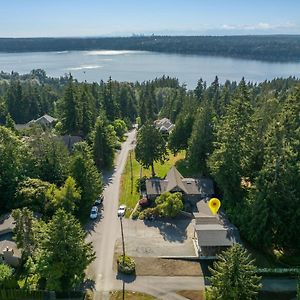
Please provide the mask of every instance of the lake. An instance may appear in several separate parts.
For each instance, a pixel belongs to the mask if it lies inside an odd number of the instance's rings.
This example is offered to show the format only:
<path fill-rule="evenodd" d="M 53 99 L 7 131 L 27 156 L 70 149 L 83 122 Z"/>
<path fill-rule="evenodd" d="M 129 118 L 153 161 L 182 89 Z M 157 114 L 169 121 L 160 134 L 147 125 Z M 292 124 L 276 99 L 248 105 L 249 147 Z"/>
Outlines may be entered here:
<path fill-rule="evenodd" d="M 40 68 L 45 70 L 49 76 L 58 77 L 70 72 L 78 81 L 98 82 L 102 80 L 106 81 L 111 76 L 113 80 L 122 81 L 141 81 L 150 80 L 165 75 L 178 78 L 181 84 L 185 83 L 189 89 L 195 88 L 198 79 L 201 77 L 210 84 L 217 74 L 221 83 L 227 79 L 240 81 L 243 76 L 248 81 L 259 82 L 276 77 L 286 77 L 293 76 L 300 77 L 300 62 L 294 63 L 274 63 L 251 60 L 210 56 L 169 54 L 140 51 L 114 51 L 100 50 L 98 51 L 73 51 L 51 52 L 13 53 L 0 53 L 0 70 L 7 72 L 15 71 L 22 74 L 27 73 L 34 69 Z"/>

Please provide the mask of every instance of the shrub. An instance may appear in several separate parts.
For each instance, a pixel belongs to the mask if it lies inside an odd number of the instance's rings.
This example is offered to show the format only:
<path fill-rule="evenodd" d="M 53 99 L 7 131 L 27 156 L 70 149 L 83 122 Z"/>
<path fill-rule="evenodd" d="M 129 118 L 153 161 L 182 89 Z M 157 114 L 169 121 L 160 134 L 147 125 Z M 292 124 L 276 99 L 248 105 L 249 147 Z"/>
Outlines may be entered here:
<path fill-rule="evenodd" d="M 125 274 L 134 274 L 135 272 L 135 260 L 130 257 L 125 255 L 125 257 L 122 256 L 124 255 L 120 255 L 118 258 L 117 262 L 118 266 L 118 271 Z"/>
<path fill-rule="evenodd" d="M 84 300 L 93 300 L 94 298 L 94 294 L 92 290 L 88 289 L 86 291 Z"/>
<path fill-rule="evenodd" d="M 136 182 L 136 190 L 139 194 L 140 190 L 142 191 L 145 191 L 146 189 L 146 181 L 147 177 L 145 176 L 142 177 L 137 179 Z"/>

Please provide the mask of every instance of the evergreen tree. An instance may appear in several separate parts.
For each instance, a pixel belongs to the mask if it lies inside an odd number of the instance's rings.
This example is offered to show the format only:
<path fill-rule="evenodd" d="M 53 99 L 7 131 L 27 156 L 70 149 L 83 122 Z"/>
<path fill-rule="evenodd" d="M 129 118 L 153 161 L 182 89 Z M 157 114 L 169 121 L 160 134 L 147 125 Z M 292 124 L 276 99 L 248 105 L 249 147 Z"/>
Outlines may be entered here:
<path fill-rule="evenodd" d="M 152 176 L 155 176 L 154 167 L 154 162 L 160 161 L 160 163 L 164 161 L 167 153 L 166 148 L 166 144 L 160 132 L 151 124 L 147 124 L 142 126 L 137 135 L 137 142 L 136 146 L 135 151 L 136 160 L 142 165 L 146 168 L 152 167 Z"/>
<path fill-rule="evenodd" d="M 196 97 L 198 102 L 200 103 L 201 102 L 204 100 L 204 96 L 206 88 L 206 82 L 203 82 L 202 78 L 200 78 L 197 83 L 197 85 L 194 92 L 195 92 Z"/>
<path fill-rule="evenodd" d="M 200 170 L 203 174 L 207 174 L 207 159 L 212 151 L 213 133 L 213 114 L 212 109 L 209 103 L 205 103 L 196 116 L 191 136 L 188 143 L 189 144 L 187 152 L 187 156 L 189 165 L 192 169 L 196 170 Z"/>
<path fill-rule="evenodd" d="M 12 131 L 0 125 L 0 194 L 0 211 L 4 209 L 4 207 L 8 208 L 12 207 L 13 202 L 12 201 L 14 197 L 18 183 L 27 176 L 31 176 L 33 161 L 31 153 L 28 147 L 22 142 L 19 139 Z"/>
<path fill-rule="evenodd" d="M 82 107 L 82 112 L 81 129 L 83 133 L 84 136 L 87 136 L 91 131 L 93 127 L 95 120 L 93 111 L 95 110 L 93 103 L 93 98 L 86 85 L 84 85 L 80 96 L 80 103 Z"/>
<path fill-rule="evenodd" d="M 12 118 L 11 119 L 11 115 L 8 113 L 6 117 L 6 120 L 5 127 L 11 130 L 11 131 L 16 132 L 15 124 Z"/>
<path fill-rule="evenodd" d="M 69 176 L 66 180 L 64 185 L 59 189 L 56 189 L 54 198 L 53 202 L 56 209 L 61 208 L 65 210 L 66 212 L 73 213 L 78 206 L 79 208 L 80 198 L 81 198 L 80 193 L 77 188 L 76 185 L 75 180 L 71 177 Z"/>
<path fill-rule="evenodd" d="M 283 249 L 287 249 L 291 252 L 300 250 L 300 239 L 299 235 L 295 229 L 298 225 L 300 216 L 300 212 L 298 208 L 300 205 L 300 188 L 299 184 L 300 176 L 299 168 L 300 156 L 300 108 L 299 104 L 300 92 L 295 95 L 290 97 L 283 107 L 277 119 L 273 120 L 266 132 L 263 165 L 256 178 L 254 186 L 249 196 L 251 203 L 253 203 L 253 209 L 251 217 L 252 223 L 250 227 L 256 229 L 251 231 L 250 228 L 246 231 L 249 235 L 249 239 L 255 242 L 259 242 L 262 247 L 273 247 Z"/>
<path fill-rule="evenodd" d="M 236 244 L 218 256 L 218 261 L 213 263 L 213 268 L 208 267 L 212 274 L 210 279 L 211 287 L 208 293 L 210 297 L 208 299 L 231 300 L 248 300 L 255 299 L 260 288 L 261 288 L 260 279 L 255 273 L 256 268 L 251 260 L 250 256 L 244 248 L 238 244 Z"/>
<path fill-rule="evenodd" d="M 242 81 L 239 86 L 240 92 L 238 97 L 229 104 L 225 115 L 221 119 L 217 125 L 215 130 L 216 142 L 214 142 L 214 150 L 209 158 L 208 163 L 211 172 L 215 180 L 223 193 L 223 203 L 232 210 L 243 198 L 241 183 L 243 178 L 251 177 L 251 167 L 253 163 L 253 140 L 255 136 L 252 121 L 253 108 L 250 102 L 244 82 Z"/>
<path fill-rule="evenodd" d="M 191 135 L 194 120 L 194 116 L 191 114 L 187 112 L 182 112 L 177 118 L 174 129 L 172 131 L 169 136 L 169 141 L 168 146 L 170 150 L 174 153 L 176 153 L 187 148 L 188 144 L 188 141 Z"/>
<path fill-rule="evenodd" d="M 64 94 L 62 106 L 62 124 L 64 132 L 68 134 L 74 134 L 78 133 L 78 131 L 80 124 L 80 113 L 78 99 L 77 90 L 74 84 L 72 76 L 70 76 L 68 85 L 67 86 Z"/>
<path fill-rule="evenodd" d="M 112 138 L 112 134 L 110 131 L 103 118 L 99 117 L 98 116 L 95 126 L 95 131 L 93 141 L 93 148 L 94 160 L 98 169 L 100 170 L 103 168 L 107 168 L 112 166 L 114 157 L 114 144 Z"/>
<path fill-rule="evenodd" d="M 77 211 L 76 212 L 80 220 L 84 220 L 87 218 L 88 214 L 96 199 L 102 192 L 103 188 L 102 181 L 102 175 L 98 172 L 93 160 L 89 147 L 86 143 L 82 142 L 76 144 L 75 150 L 71 160 L 70 175 L 75 179 L 78 189 L 80 189 L 81 197 L 80 203 Z"/>
<path fill-rule="evenodd" d="M 95 257 L 91 243 L 86 243 L 85 240 L 86 234 L 77 220 L 70 214 L 61 209 L 59 209 L 55 214 L 48 224 L 44 225 L 36 234 L 37 248 L 34 255 L 34 258 L 36 262 L 36 271 L 40 277 L 46 279 L 46 288 L 50 290 L 59 291 L 68 291 L 72 290 L 80 284 L 84 278 L 84 272 L 86 268 Z"/>
<path fill-rule="evenodd" d="M 16 209 L 12 211 L 12 215 L 15 221 L 15 226 L 13 231 L 14 235 L 14 239 L 19 249 L 22 249 L 22 256 L 25 260 L 30 256 L 33 254 L 34 246 L 35 248 L 34 236 L 34 232 L 33 227 L 36 220 L 33 215 L 32 211 L 25 207 L 26 208 L 20 209 Z"/>

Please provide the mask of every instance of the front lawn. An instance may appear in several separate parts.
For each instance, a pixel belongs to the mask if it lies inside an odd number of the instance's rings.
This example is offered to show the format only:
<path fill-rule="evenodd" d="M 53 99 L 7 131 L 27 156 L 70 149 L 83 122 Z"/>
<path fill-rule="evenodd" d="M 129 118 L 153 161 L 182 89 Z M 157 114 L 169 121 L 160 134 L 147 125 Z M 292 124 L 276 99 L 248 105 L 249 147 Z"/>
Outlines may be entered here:
<path fill-rule="evenodd" d="M 142 168 L 142 171 L 140 165 L 135 159 L 134 151 L 131 151 L 132 165 L 132 171 L 133 179 L 131 182 L 131 171 L 130 154 L 128 155 L 126 165 L 121 178 L 120 197 L 120 203 L 126 205 L 127 209 L 126 216 L 128 217 L 131 213 L 136 204 L 140 197 L 140 196 L 137 190 L 137 181 L 141 176 L 145 176 L 150 177 L 151 175 L 151 169 L 146 169 Z M 154 168 L 157 176 L 163 178 L 164 178 L 171 167 L 176 164 L 177 160 L 182 160 L 185 154 L 184 152 L 180 152 L 175 157 L 173 154 L 169 153 L 168 157 L 164 164 L 158 163 L 154 163 Z"/>

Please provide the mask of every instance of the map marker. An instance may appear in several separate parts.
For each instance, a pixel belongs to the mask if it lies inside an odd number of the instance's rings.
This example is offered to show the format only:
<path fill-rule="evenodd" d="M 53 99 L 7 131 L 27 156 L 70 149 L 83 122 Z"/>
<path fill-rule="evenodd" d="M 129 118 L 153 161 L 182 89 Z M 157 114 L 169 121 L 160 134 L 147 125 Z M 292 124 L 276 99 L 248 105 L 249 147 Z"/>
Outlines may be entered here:
<path fill-rule="evenodd" d="M 215 198 L 211 198 L 208 203 L 208 205 L 212 213 L 215 215 L 218 211 L 221 205 L 221 203 L 219 199 Z"/>

